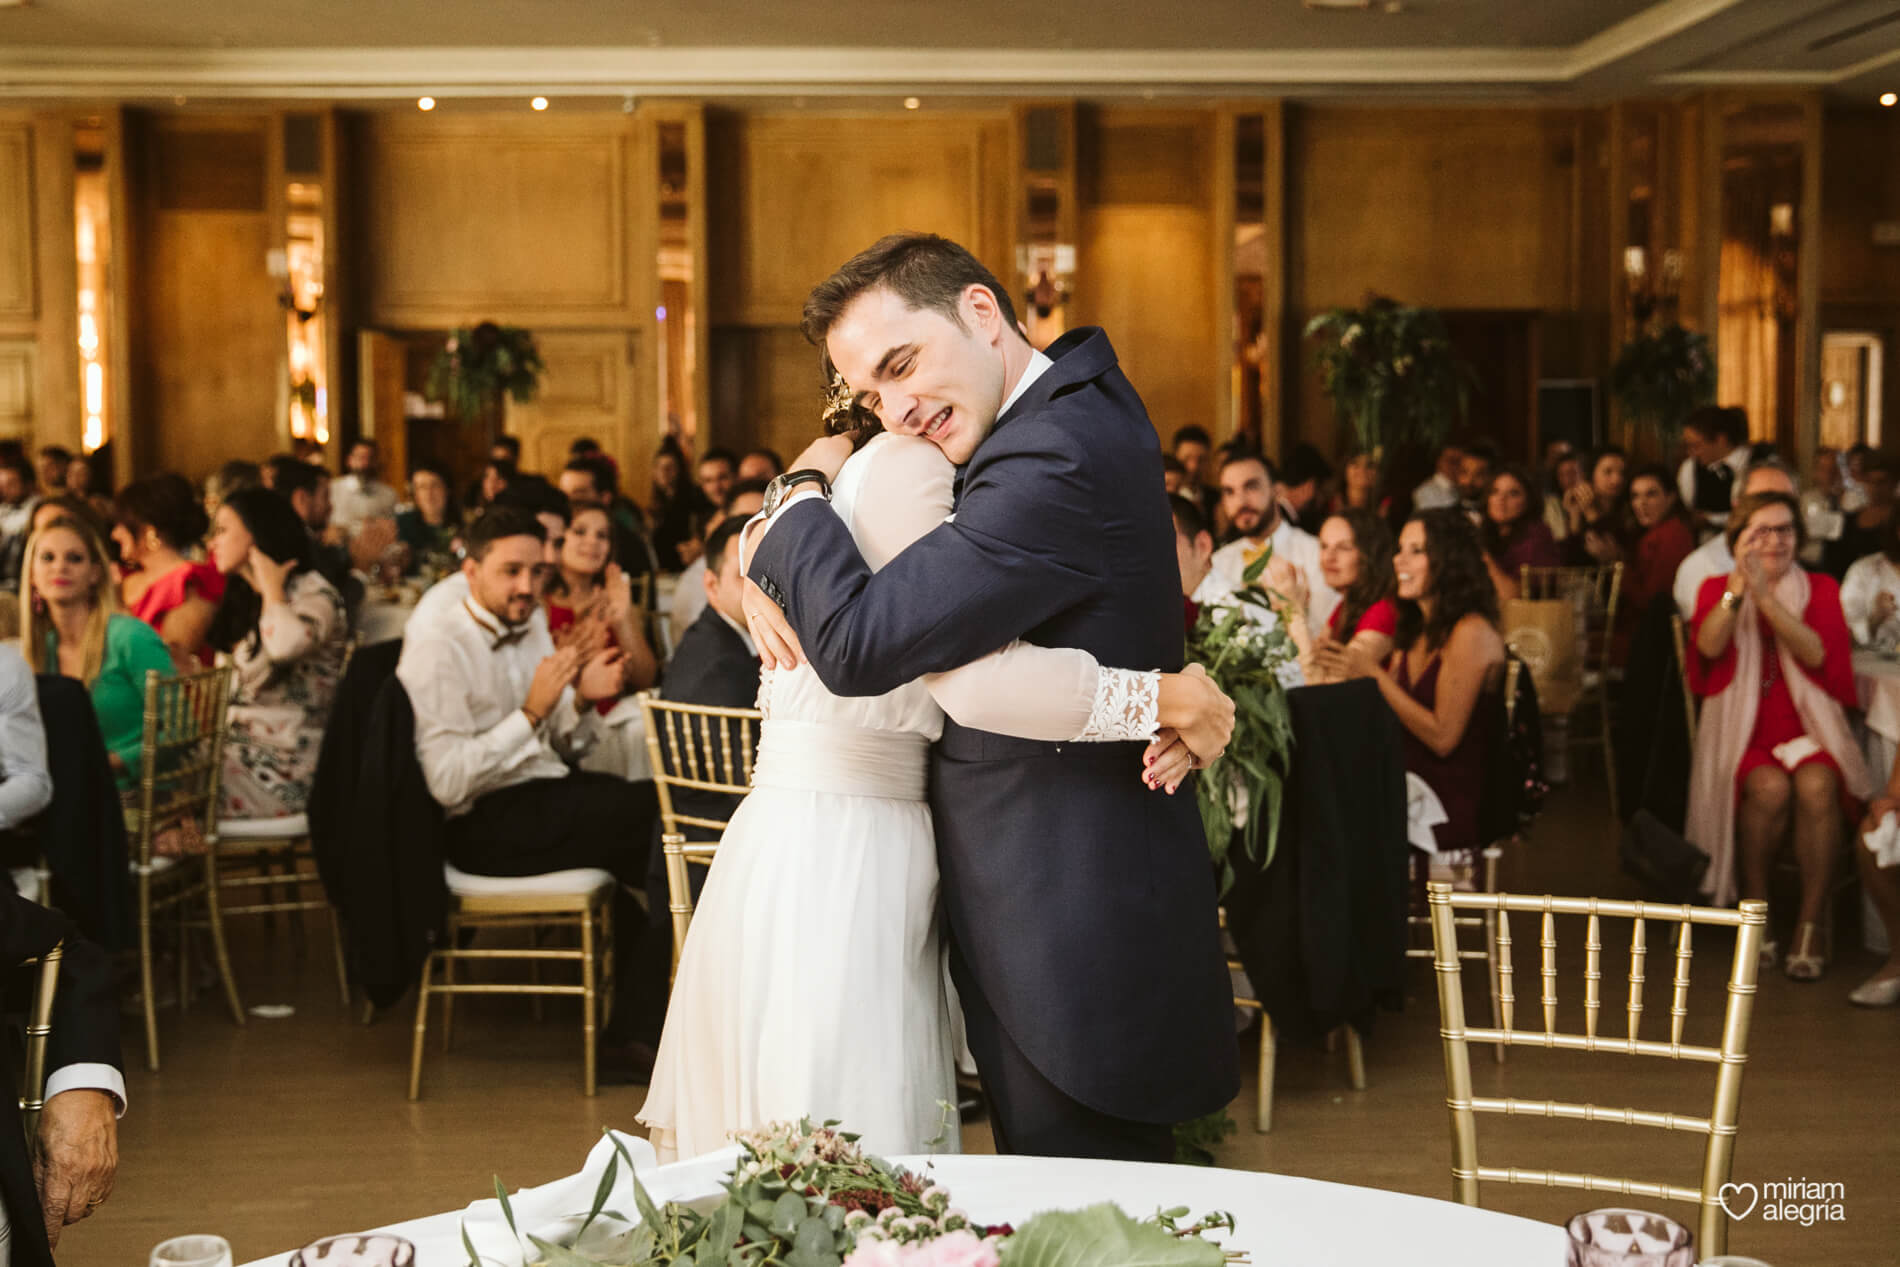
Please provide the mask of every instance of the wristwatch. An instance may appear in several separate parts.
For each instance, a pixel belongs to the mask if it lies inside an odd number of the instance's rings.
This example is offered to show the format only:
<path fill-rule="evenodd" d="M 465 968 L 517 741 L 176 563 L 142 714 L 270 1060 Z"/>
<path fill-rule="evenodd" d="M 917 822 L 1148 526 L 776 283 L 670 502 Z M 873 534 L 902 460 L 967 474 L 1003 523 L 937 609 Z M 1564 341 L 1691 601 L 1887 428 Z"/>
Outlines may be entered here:
<path fill-rule="evenodd" d="M 1739 608 L 1743 600 L 1743 596 L 1731 590 L 1725 590 L 1720 601 L 1720 605 L 1724 610 L 1732 612 Z"/>
<path fill-rule="evenodd" d="M 784 503 L 794 489 L 803 484 L 815 484 L 823 497 L 829 502 L 832 494 L 829 479 L 822 471 L 808 468 L 790 471 L 775 478 L 767 486 L 763 499 L 762 514 L 769 519 Z"/>

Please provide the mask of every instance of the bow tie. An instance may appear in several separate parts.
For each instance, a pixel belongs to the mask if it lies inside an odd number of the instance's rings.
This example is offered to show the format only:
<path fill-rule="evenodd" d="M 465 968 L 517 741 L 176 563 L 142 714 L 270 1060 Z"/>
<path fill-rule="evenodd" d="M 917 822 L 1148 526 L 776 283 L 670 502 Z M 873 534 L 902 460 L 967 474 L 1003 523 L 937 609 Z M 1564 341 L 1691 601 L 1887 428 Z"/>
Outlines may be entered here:
<path fill-rule="evenodd" d="M 498 650 L 523 641 L 527 636 L 531 627 L 527 622 L 518 626 L 506 627 L 500 632 L 493 635 L 491 649 Z"/>

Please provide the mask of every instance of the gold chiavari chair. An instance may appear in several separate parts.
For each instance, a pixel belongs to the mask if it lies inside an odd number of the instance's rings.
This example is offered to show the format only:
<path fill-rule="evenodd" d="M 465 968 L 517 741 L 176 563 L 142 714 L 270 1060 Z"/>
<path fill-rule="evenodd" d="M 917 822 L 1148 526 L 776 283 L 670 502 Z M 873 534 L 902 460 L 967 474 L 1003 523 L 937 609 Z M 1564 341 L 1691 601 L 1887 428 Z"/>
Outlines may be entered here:
<path fill-rule="evenodd" d="M 596 1032 L 609 1021 L 614 989 L 614 935 L 613 904 L 618 882 L 605 869 L 577 868 L 531 876 L 497 877 L 471 875 L 444 865 L 449 901 L 444 936 L 425 959 L 419 984 L 408 1098 L 418 1100 L 430 1000 L 442 998 L 443 1051 L 449 1050 L 453 1031 L 453 1002 L 456 995 L 524 994 L 538 1001 L 547 996 L 577 996 L 582 1003 L 583 1087 L 586 1097 L 596 1094 Z M 529 982 L 475 982 L 455 979 L 457 963 L 525 961 L 534 972 Z M 526 928 L 534 936 L 529 946 L 482 947 L 462 944 L 464 931 Z M 579 983 L 542 983 L 539 965 L 550 962 L 578 963 Z M 577 946 L 543 946 L 539 935 L 547 930 L 572 928 L 578 931 Z"/>
<path fill-rule="evenodd" d="M 179 1007 L 184 1008 L 190 993 L 190 929 L 209 927 L 217 966 L 234 1022 L 241 1026 L 245 1020 L 217 910 L 218 891 L 216 810 L 231 677 L 230 669 L 216 668 L 173 677 L 147 672 L 136 803 L 125 811 L 126 828 L 132 844 L 148 1069 L 160 1069 L 154 990 L 153 921 L 160 913 L 173 912 L 178 933 Z M 201 856 L 165 857 L 154 854 L 154 841 L 166 829 L 188 825 L 201 833 L 206 849 Z M 205 912 L 199 917 L 189 909 L 201 902 Z"/>
<path fill-rule="evenodd" d="M 717 793 L 743 798 L 750 790 L 760 712 L 756 709 L 687 704 L 660 699 L 651 692 L 640 694 L 650 761 L 659 801 L 674 945 L 672 971 L 676 972 L 692 917 L 693 904 L 689 865 L 710 866 L 728 818 L 689 814 L 674 799 L 682 791 Z"/>
<path fill-rule="evenodd" d="M 55 945 L 37 960 L 29 960 L 25 966 L 37 966 L 38 971 L 26 1028 L 24 1069 L 19 1107 L 30 1153 L 37 1153 L 37 1124 L 45 1103 L 46 1059 L 64 942 Z"/>
<path fill-rule="evenodd" d="M 1262 1000 L 1235 992 L 1233 1003 L 1237 1008 L 1258 1013 L 1260 1018 L 1257 1079 L 1258 1087 L 1255 1122 L 1256 1134 L 1270 1133 L 1272 1125 L 1275 1074 L 1277 1058 L 1277 1040 L 1271 1016 L 1267 1013 Z M 1347 1023 L 1328 1036 L 1327 1051 L 1333 1050 L 1334 1041 L 1341 1030 L 1345 1035 L 1349 1084 L 1353 1090 L 1362 1091 L 1366 1086 L 1362 1038 L 1354 1027 Z M 1244 966 L 1238 959 L 1230 957 L 1227 961 L 1230 973 L 1244 972 Z M 1226 928 L 1226 914 L 1223 908 L 1218 914 L 1224 933 Z"/>
<path fill-rule="evenodd" d="M 1683 696 L 1687 737 L 1691 750 L 1694 746 L 1698 725 L 1698 715 L 1695 697 L 1688 675 L 1686 629 L 1680 613 L 1671 615 L 1673 646 L 1680 687 Z"/>
<path fill-rule="evenodd" d="M 1583 898 L 1454 892 L 1449 884 L 1433 882 L 1429 892 L 1452 1136 L 1454 1199 L 1478 1206 L 1480 1182 L 1531 1184 L 1694 1203 L 1700 1208 L 1698 1248 L 1705 1257 L 1722 1253 L 1726 1245 L 1727 1213 L 1719 1199 L 1731 1172 L 1739 1120 L 1740 1091 L 1767 912 L 1766 902 L 1747 899 L 1735 910 Z M 1713 1111 L 1706 1117 L 1651 1110 L 1473 1094 L 1468 1044 L 1475 1041 L 1593 1053 L 1615 1053 L 1716 1065 Z M 1614 1123 L 1686 1132 L 1707 1136 L 1700 1184 L 1695 1187 L 1590 1174 L 1479 1165 L 1475 1116 L 1480 1113 Z M 1736 929 L 1719 1047 L 1684 1043 L 1693 954 L 1692 930 L 1699 925 Z M 1501 988 L 1502 1021 L 1492 1030 L 1466 1027 L 1455 917 L 1459 910 L 1494 913 Z M 1556 919 L 1557 915 L 1586 917 L 1583 1034 L 1558 1028 Z M 1516 1029 L 1510 914 L 1515 912 L 1539 917 L 1541 1029 Z M 1640 1036 L 1650 921 L 1676 926 L 1675 945 L 1657 949 L 1674 960 L 1668 1040 Z M 1603 955 L 1602 919 L 1632 920 L 1625 1034 L 1601 1034 Z"/>
<path fill-rule="evenodd" d="M 1599 744 L 1603 749 L 1612 821 L 1620 822 L 1613 741 L 1609 684 L 1612 668 L 1610 661 L 1624 565 L 1620 563 L 1579 567 L 1523 567 L 1520 572 L 1520 597 L 1530 600 L 1566 599 L 1578 604 L 1581 624 L 1577 634 L 1584 651 L 1583 703 L 1594 695 L 1601 721 L 1600 734 L 1594 739 L 1573 739 L 1571 744 Z"/>

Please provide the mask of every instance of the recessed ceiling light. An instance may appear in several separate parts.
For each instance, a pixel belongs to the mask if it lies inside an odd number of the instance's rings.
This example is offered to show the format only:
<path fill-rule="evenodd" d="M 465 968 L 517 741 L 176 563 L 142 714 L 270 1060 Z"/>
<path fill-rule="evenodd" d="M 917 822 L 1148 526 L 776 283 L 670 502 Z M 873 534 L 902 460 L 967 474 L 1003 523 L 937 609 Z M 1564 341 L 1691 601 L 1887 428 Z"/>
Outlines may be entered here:
<path fill-rule="evenodd" d="M 1900 102 L 1900 95 L 1893 92 L 1886 92 L 1881 95 L 1879 99 L 1879 104 L 1884 107 L 1892 107 Z"/>
<path fill-rule="evenodd" d="M 1372 0 L 1303 0 L 1305 7 L 1314 10 L 1365 10 L 1370 8 Z"/>
<path fill-rule="evenodd" d="M 422 111 L 430 111 L 434 109 L 436 105 L 435 99 L 430 96 L 422 96 L 417 101 L 417 108 Z"/>
<path fill-rule="evenodd" d="M 920 108 L 921 102 L 919 98 L 913 96 L 905 99 L 903 105 L 908 110 L 916 110 Z"/>
<path fill-rule="evenodd" d="M 531 108 L 536 111 L 545 111 L 549 105 L 548 99 L 544 96 L 536 96 L 530 102 Z"/>

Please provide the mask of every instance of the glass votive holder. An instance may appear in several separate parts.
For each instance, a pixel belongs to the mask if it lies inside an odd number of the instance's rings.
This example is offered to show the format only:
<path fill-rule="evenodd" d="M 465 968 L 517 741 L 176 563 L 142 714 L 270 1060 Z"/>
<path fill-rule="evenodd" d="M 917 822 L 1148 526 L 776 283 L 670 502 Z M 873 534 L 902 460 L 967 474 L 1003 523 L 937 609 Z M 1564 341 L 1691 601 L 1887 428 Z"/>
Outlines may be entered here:
<path fill-rule="evenodd" d="M 232 1267 L 233 1257 L 231 1246 L 224 1238 L 214 1235 L 196 1234 L 170 1238 L 154 1248 L 149 1259 L 149 1267 Z"/>
<path fill-rule="evenodd" d="M 1689 1229 L 1666 1216 L 1628 1208 L 1607 1208 L 1576 1214 L 1565 1227 L 1569 1237 L 1568 1267 L 1695 1267 L 1693 1236 Z"/>
<path fill-rule="evenodd" d="M 384 1233 L 357 1233 L 326 1238 L 303 1248 L 293 1255 L 288 1267 L 414 1267 L 416 1252 L 413 1244 L 404 1239 Z"/>

